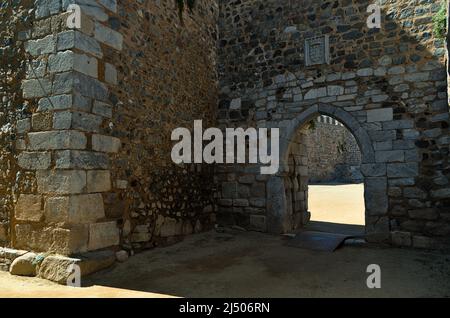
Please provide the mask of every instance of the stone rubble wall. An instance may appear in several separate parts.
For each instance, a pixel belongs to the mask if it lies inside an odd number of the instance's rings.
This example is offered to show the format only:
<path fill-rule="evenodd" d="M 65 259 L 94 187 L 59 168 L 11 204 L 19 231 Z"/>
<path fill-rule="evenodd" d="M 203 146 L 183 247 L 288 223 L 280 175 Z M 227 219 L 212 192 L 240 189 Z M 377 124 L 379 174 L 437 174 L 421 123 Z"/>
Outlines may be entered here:
<path fill-rule="evenodd" d="M 367 7 L 373 1 L 278 1 L 230 0 L 221 2 L 219 25 L 220 34 L 219 49 L 220 97 L 218 119 L 222 125 L 250 127 L 280 127 L 284 140 L 291 140 L 295 130 L 320 114 L 333 117 L 345 124 L 359 142 L 362 154 L 362 172 L 365 176 L 366 230 L 369 240 L 405 246 L 436 247 L 449 244 L 450 227 L 449 122 L 444 42 L 432 36 L 432 17 L 439 10 L 440 1 L 389 0 L 380 2 L 383 17 L 381 30 L 367 28 Z M 266 218 L 262 227 L 278 232 L 287 230 L 283 225 L 286 198 L 284 193 L 284 170 L 276 177 L 259 176 L 253 167 L 236 166 L 219 169 L 221 183 L 221 199 L 232 199 L 233 205 L 221 206 L 218 215 L 222 221 L 245 226 L 257 215 L 259 220 Z M 330 64 L 305 65 L 305 40 L 317 36 L 322 37 L 329 36 Z M 267 204 L 259 206 L 260 211 L 228 212 L 262 197 L 267 199 Z M 243 184 L 240 180 L 258 180 Z"/>
<path fill-rule="evenodd" d="M 198 0 L 193 11 L 185 11 L 181 22 L 175 1 L 123 1 L 118 3 L 117 14 L 110 16 L 106 23 L 114 30 L 123 36 L 123 46 L 120 52 L 104 48 L 105 65 L 115 65 L 117 73 L 117 85 L 111 89 L 110 101 L 113 108 L 111 134 L 121 140 L 122 148 L 112 157 L 111 166 L 113 189 L 105 198 L 106 215 L 121 221 L 121 245 L 128 250 L 138 250 L 172 242 L 186 235 L 210 229 L 215 225 L 214 176 L 214 166 L 198 164 L 179 166 L 172 165 L 171 152 L 174 142 L 170 141 L 172 130 L 181 126 L 192 130 L 195 119 L 202 119 L 204 128 L 215 126 L 215 112 L 218 96 L 216 63 L 217 59 L 216 41 L 218 33 L 217 28 L 218 6 L 213 0 Z"/>
<path fill-rule="evenodd" d="M 315 125 L 310 129 L 307 130 L 306 141 L 306 151 L 308 155 L 308 175 L 310 183 L 337 182 L 342 182 L 357 183 L 362 181 L 362 177 L 360 173 L 361 157 L 361 153 L 355 139 L 349 131 L 341 124 L 330 117 L 322 116 L 315 121 Z"/>
<path fill-rule="evenodd" d="M 29 116 L 29 105 L 24 102 L 20 93 L 21 81 L 24 77 L 26 72 L 26 61 L 19 33 L 29 27 L 32 22 L 32 18 L 27 11 L 33 8 L 33 1 L 17 1 L 7 0 L 2 2 L 0 9 L 0 121 L 0 234 L 0 246 L 10 246 L 12 218 L 17 193 L 32 186 L 27 172 L 18 173 L 17 158 L 15 147 L 15 133 L 17 121 Z"/>

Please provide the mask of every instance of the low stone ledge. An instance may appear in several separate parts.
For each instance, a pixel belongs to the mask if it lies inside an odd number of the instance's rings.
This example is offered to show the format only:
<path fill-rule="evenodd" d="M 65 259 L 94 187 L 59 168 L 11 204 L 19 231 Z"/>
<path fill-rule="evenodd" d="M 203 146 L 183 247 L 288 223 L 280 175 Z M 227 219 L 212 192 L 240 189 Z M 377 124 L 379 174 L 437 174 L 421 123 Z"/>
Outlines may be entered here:
<path fill-rule="evenodd" d="M 2 270 L 9 271 L 12 275 L 31 276 L 35 276 L 62 284 L 66 284 L 71 272 L 69 272 L 69 266 L 73 264 L 78 265 L 81 271 L 81 277 L 84 277 L 104 269 L 108 268 L 114 264 L 117 258 L 116 253 L 110 250 L 87 252 L 74 257 L 70 257 L 59 255 L 52 255 L 45 257 L 37 266 L 34 263 L 37 258 L 44 254 L 37 254 L 23 250 L 7 248 L 0 248 L 0 260 L 6 260 L 7 262 Z M 20 263 L 21 267 L 14 269 L 13 265 Z M 26 272 L 22 265 L 25 265 Z"/>
<path fill-rule="evenodd" d="M 0 258 L 3 258 L 13 261 L 17 258 L 27 253 L 28 253 L 28 251 L 22 250 L 13 249 L 9 248 L 1 248 L 0 246 Z"/>
<path fill-rule="evenodd" d="M 35 260 L 37 256 L 35 253 L 30 252 L 16 258 L 12 263 L 9 269 L 11 275 L 24 276 L 28 276 L 32 277 L 36 276 L 36 265 Z"/>
<path fill-rule="evenodd" d="M 90 252 L 83 254 L 78 257 L 73 258 L 57 255 L 47 256 L 38 267 L 37 273 L 38 277 L 52 281 L 61 284 L 66 284 L 69 276 L 73 273 L 69 272 L 69 268 L 72 264 L 79 265 L 81 272 L 81 278 L 111 266 L 115 263 L 116 259 L 115 253 L 111 251 L 98 251 L 96 252 Z"/>

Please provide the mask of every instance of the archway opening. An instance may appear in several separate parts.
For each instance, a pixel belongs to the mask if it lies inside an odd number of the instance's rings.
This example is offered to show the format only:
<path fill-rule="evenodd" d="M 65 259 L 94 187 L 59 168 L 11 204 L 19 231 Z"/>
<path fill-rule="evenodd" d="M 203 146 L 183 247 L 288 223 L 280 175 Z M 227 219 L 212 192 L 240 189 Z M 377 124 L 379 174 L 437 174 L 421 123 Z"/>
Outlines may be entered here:
<path fill-rule="evenodd" d="M 292 224 L 298 229 L 361 236 L 365 235 L 365 223 L 366 219 L 364 197 L 364 178 L 361 172 L 362 154 L 357 141 L 351 132 L 344 124 L 330 116 L 317 114 L 301 125 L 292 136 L 290 142 L 284 179 L 284 183 L 286 202 L 286 210 Z"/>

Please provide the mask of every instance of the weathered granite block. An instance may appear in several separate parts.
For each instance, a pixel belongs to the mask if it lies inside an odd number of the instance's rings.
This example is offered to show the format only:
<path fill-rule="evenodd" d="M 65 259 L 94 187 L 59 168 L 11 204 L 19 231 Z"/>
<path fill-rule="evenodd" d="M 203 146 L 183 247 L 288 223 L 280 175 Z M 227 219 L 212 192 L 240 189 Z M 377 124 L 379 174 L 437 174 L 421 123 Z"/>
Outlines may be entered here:
<path fill-rule="evenodd" d="M 79 149 L 85 149 L 87 142 L 86 136 L 82 133 L 77 131 L 64 130 L 66 131 L 52 131 L 40 132 L 28 133 L 29 143 L 29 150 L 38 150 Z"/>
<path fill-rule="evenodd" d="M 103 200 L 101 194 L 86 194 L 84 195 L 74 195 L 63 197 L 48 197 L 45 202 L 45 217 L 47 222 L 66 224 L 87 224 L 94 223 L 100 219 L 104 218 L 105 216 Z"/>
<path fill-rule="evenodd" d="M 41 221 L 43 216 L 42 201 L 42 196 L 40 195 L 25 194 L 21 194 L 16 204 L 15 211 L 15 219 L 19 221 L 26 221 L 37 222 Z"/>
<path fill-rule="evenodd" d="M 88 248 L 90 251 L 99 249 L 107 247 L 115 246 L 119 244 L 119 230 L 117 226 L 115 221 L 111 222 L 97 223 L 89 225 L 89 239 Z"/>
<path fill-rule="evenodd" d="M 37 181 L 38 189 L 40 193 L 51 194 L 76 194 L 81 193 L 84 191 L 86 184 L 86 172 L 79 170 L 39 170 L 36 175 Z"/>

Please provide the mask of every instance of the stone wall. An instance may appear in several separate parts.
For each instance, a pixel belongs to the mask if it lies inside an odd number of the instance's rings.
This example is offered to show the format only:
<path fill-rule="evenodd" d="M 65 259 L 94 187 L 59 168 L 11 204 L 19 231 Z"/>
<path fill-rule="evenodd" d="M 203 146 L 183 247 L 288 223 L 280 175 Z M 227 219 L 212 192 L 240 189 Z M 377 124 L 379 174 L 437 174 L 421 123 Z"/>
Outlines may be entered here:
<path fill-rule="evenodd" d="M 181 21 L 174 1 L 56 0 L 36 0 L 32 3 L 25 1 L 5 1 L 9 5 L 22 6 L 28 25 L 11 29 L 7 16 L 14 23 L 16 16 L 2 3 L 1 50 L 15 57 L 13 67 L 2 57 L 1 74 L 8 73 L 1 87 L 1 144 L 0 162 L 3 181 L 0 186 L 1 214 L 0 239 L 18 248 L 72 254 L 121 245 L 132 251 L 173 241 L 184 235 L 211 228 L 215 221 L 216 202 L 221 223 L 235 224 L 256 230 L 280 233 L 295 229 L 308 221 L 308 159 L 304 141 L 305 125 L 319 115 L 334 117 L 348 128 L 359 144 L 366 191 L 366 229 L 370 240 L 417 247 L 436 247 L 447 243 L 450 232 L 449 125 L 444 45 L 432 35 L 432 16 L 439 9 L 440 1 L 382 0 L 382 29 L 368 29 L 366 23 L 369 1 L 265 0 L 223 0 L 218 3 L 206 0 L 198 0 L 195 10 L 184 12 Z M 170 158 L 172 129 L 192 126 L 194 119 L 203 119 L 204 126 L 213 126 L 217 117 L 220 127 L 281 127 L 281 169 L 276 176 L 260 175 L 257 165 L 217 166 L 173 166 Z M 83 12 L 81 29 L 67 28 L 67 6 L 74 3 L 79 4 Z"/>
<path fill-rule="evenodd" d="M 22 45 L 23 31 L 30 27 L 33 17 L 27 13 L 33 6 L 32 1 L 17 1 L 7 0 L 2 2 L 0 9 L 0 122 L 0 236 L 0 245 L 10 245 L 11 219 L 13 215 L 15 201 L 17 193 L 33 186 L 27 172 L 18 173 L 15 136 L 17 125 L 23 122 L 22 120 L 30 116 L 30 105 L 23 101 L 21 93 L 21 81 L 26 75 L 26 59 Z"/>
<path fill-rule="evenodd" d="M 194 119 L 202 119 L 205 127 L 214 126 L 217 93 L 216 49 L 218 6 L 214 1 L 198 0 L 193 12 L 186 11 L 181 22 L 174 1 L 126 1 L 119 3 L 117 14 L 109 18 L 108 25 L 123 36 L 122 51 L 104 50 L 106 64 L 116 65 L 118 86 L 113 88 L 110 100 L 113 107 L 111 134 L 121 140 L 122 148 L 111 160 L 112 179 L 115 180 L 113 191 L 106 197 L 107 211 L 111 217 L 122 220 L 122 243 L 128 249 L 149 248 L 181 236 L 212 228 L 215 222 L 214 209 L 214 182 L 213 167 L 208 165 L 174 166 L 170 156 L 173 143 L 170 139 L 172 130 L 178 127 L 193 128 Z"/>
<path fill-rule="evenodd" d="M 306 150 L 308 157 L 308 175 L 310 183 L 323 182 L 348 182 L 350 183 L 363 181 L 360 173 L 361 155 L 356 141 L 352 134 L 342 124 L 330 117 L 324 116 L 320 116 L 316 121 L 314 125 L 310 126 L 305 137 Z"/>
<path fill-rule="evenodd" d="M 18 248 L 37 251 L 49 251 L 65 254 L 81 253 L 119 244 L 119 231 L 115 222 L 105 214 L 103 195 L 111 189 L 111 178 L 108 170 L 109 158 L 107 154 L 118 150 L 118 140 L 108 136 L 102 127 L 108 120 L 107 112 L 99 111 L 108 99 L 109 91 L 104 78 L 105 69 L 101 67 L 103 54 L 99 42 L 111 40 L 104 37 L 107 32 L 100 23 L 95 23 L 87 14 L 82 17 L 83 24 L 81 30 L 69 30 L 67 24 L 69 14 L 65 12 L 72 1 L 46 0 L 37 0 L 28 15 L 34 18 L 30 28 L 21 33 L 28 62 L 25 78 L 22 82 L 22 96 L 28 108 L 28 117 L 17 121 L 16 134 L 16 148 L 18 175 L 27 175 L 30 187 L 19 189 L 12 219 L 12 245 Z M 89 9 L 98 12 L 103 7 L 93 2 Z"/>
<path fill-rule="evenodd" d="M 214 222 L 214 183 L 213 166 L 172 166 L 170 155 L 172 130 L 177 127 L 191 127 L 194 119 L 204 119 L 205 125 L 212 125 L 217 98 L 216 46 L 218 6 L 208 1 L 198 1 L 194 11 L 185 13 L 181 21 L 175 2 L 145 1 L 118 3 L 114 0 L 35 0 L 28 15 L 33 21 L 19 34 L 22 39 L 11 46 L 24 52 L 24 56 L 31 61 L 24 71 L 23 79 L 16 77 L 17 85 L 6 87 L 18 97 L 14 105 L 6 103 L 1 106 L 18 109 L 17 105 L 25 105 L 19 117 L 4 117 L 4 145 L 13 138 L 15 149 L 2 147 L 2 165 L 10 165 L 2 171 L 11 183 L 2 182 L 1 197 L 6 203 L 2 215 L 2 229 L 6 218 L 10 221 L 11 234 L 6 241 L 19 249 L 74 254 L 122 245 L 127 249 L 149 248 L 182 236 L 210 228 Z M 80 28 L 69 29 L 66 22 L 70 14 L 66 11 L 70 4 L 79 4 L 82 14 Z M 2 69 L 11 72 L 11 67 L 2 62 Z M 2 240 L 7 238 L 1 230 Z"/>
<path fill-rule="evenodd" d="M 440 1 L 389 0 L 380 2 L 382 11 L 382 29 L 368 29 L 366 21 L 369 16 L 366 9 L 373 1 L 276 1 L 230 0 L 221 2 L 219 26 L 220 32 L 220 98 L 218 119 L 221 123 L 235 126 L 280 127 L 283 140 L 292 140 L 295 132 L 310 120 L 320 114 L 336 118 L 347 126 L 358 141 L 362 154 L 362 171 L 365 177 L 366 229 L 369 239 L 408 246 L 425 247 L 447 244 L 450 228 L 449 213 L 450 209 L 448 105 L 447 100 L 444 43 L 432 35 L 432 16 L 439 9 Z M 276 177 L 255 176 L 256 169 L 239 167 L 223 167 L 222 199 L 230 198 L 237 201 L 221 210 L 221 220 L 246 225 L 253 219 L 267 219 L 260 229 L 276 232 L 283 232 L 295 228 L 297 224 L 286 225 L 285 219 L 293 219 L 284 213 L 286 203 L 284 178 L 286 171 L 285 166 Z M 240 212 L 238 208 L 262 197 L 267 199 L 267 204 L 258 211 Z M 282 144 L 282 161 L 286 164 L 287 144 Z M 305 48 L 309 44 L 309 61 L 305 57 Z M 246 187 L 249 191 L 224 191 Z M 240 180 L 253 180 L 259 182 L 243 184 Z M 252 193 L 252 189 L 262 189 L 258 196 Z M 329 48 L 329 54 L 317 54 Z"/>

